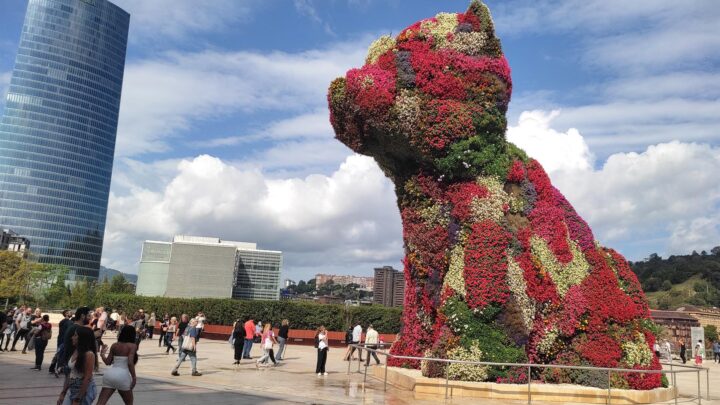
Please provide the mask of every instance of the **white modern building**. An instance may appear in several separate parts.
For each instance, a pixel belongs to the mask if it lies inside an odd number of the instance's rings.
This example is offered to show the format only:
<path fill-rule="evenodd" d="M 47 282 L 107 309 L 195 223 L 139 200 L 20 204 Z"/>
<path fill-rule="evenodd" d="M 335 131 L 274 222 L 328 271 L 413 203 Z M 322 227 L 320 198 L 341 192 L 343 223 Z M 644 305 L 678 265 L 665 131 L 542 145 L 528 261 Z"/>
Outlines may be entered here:
<path fill-rule="evenodd" d="M 178 235 L 171 242 L 147 241 L 143 244 L 136 291 L 137 295 L 191 298 L 229 298 L 278 300 L 279 296 L 280 270 L 282 262 L 282 253 L 278 251 L 259 250 L 255 243 L 224 241 L 218 238 Z"/>

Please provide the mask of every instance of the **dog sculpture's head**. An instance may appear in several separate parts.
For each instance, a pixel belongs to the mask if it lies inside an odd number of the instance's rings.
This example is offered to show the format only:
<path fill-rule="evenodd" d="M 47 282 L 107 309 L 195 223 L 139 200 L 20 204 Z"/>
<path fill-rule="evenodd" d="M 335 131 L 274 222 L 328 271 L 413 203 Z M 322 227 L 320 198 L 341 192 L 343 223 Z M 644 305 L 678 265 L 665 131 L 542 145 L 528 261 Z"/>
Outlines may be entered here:
<path fill-rule="evenodd" d="M 371 44 L 364 67 L 347 71 L 346 76 L 335 79 L 330 86 L 328 97 L 331 123 L 339 140 L 356 152 L 374 157 L 386 174 L 397 183 L 420 170 L 450 180 L 476 177 L 481 174 L 494 174 L 505 177 L 513 147 L 505 142 L 506 119 L 505 115 L 511 94 L 510 69 L 501 49 L 488 8 L 480 1 L 474 0 L 465 13 L 440 13 L 436 17 L 417 22 L 404 30 L 396 37 L 383 36 Z"/>

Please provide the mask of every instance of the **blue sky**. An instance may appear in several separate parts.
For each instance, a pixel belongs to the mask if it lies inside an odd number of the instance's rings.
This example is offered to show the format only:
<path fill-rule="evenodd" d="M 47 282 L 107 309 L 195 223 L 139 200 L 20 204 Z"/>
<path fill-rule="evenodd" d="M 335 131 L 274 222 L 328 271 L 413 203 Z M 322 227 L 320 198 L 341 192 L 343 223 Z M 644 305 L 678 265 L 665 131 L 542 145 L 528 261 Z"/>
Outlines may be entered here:
<path fill-rule="evenodd" d="M 132 273 L 136 272 L 142 239 L 169 240 L 176 232 L 258 242 L 259 247 L 285 251 L 284 277 L 304 280 L 318 272 L 370 274 L 374 266 L 389 264 L 399 267 L 402 254 L 401 228 L 392 187 L 370 159 L 356 156 L 334 139 L 327 117 L 325 93 L 330 80 L 362 64 L 368 44 L 379 35 L 399 32 L 404 27 L 442 11 L 463 12 L 468 1 L 330 0 L 260 1 L 117 0 L 117 4 L 131 13 L 130 35 L 103 264 Z M 652 253 L 677 254 L 720 246 L 720 190 L 715 173 L 720 172 L 720 56 L 720 37 L 716 33 L 720 10 L 712 0 L 683 2 L 598 0 L 540 1 L 488 1 L 507 57 L 513 70 L 514 92 L 510 110 L 508 138 L 542 162 L 559 188 L 591 224 L 599 241 L 620 251 L 633 261 Z M 0 92 L 6 92 L 24 16 L 25 0 L 3 1 L 0 16 Z"/>

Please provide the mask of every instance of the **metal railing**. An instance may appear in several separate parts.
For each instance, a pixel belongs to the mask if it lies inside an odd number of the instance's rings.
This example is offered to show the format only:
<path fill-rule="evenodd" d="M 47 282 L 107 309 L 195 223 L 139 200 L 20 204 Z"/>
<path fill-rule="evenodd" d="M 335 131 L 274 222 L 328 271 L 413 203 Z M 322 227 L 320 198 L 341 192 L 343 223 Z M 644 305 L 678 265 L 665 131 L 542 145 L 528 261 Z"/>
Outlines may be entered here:
<path fill-rule="evenodd" d="M 643 370 L 619 368 L 608 368 L 584 366 L 557 365 L 549 364 L 519 363 L 505 363 L 446 359 L 423 357 L 403 356 L 393 355 L 388 352 L 375 347 L 383 347 L 383 344 L 372 345 L 362 344 L 351 344 L 347 346 L 357 348 L 360 354 L 365 353 L 367 357 L 365 364 L 364 377 L 363 381 L 367 382 L 367 371 L 371 353 L 379 354 L 385 356 L 383 389 L 387 392 L 388 378 L 388 359 L 398 359 L 447 363 L 464 364 L 480 366 L 513 367 L 527 368 L 528 374 L 527 390 L 528 404 L 532 404 L 532 369 L 558 369 L 585 370 L 607 372 L 607 405 L 611 404 L 612 393 L 611 378 L 613 373 L 667 374 L 671 375 L 672 388 L 674 393 L 674 403 L 677 405 L 679 394 L 676 375 L 684 373 L 696 373 L 698 382 L 697 397 L 691 397 L 690 400 L 697 400 L 698 405 L 702 404 L 700 372 L 705 371 L 707 379 L 707 388 L 706 399 L 709 399 L 709 369 L 701 367 L 666 363 L 661 364 L 670 366 L 670 370 Z M 446 367 L 445 378 L 445 399 L 452 397 L 449 393 L 449 377 Z M 358 372 L 361 372 L 362 356 L 358 355 Z M 348 376 L 350 372 L 352 359 L 348 359 Z M 673 366 L 682 369 L 676 371 Z"/>

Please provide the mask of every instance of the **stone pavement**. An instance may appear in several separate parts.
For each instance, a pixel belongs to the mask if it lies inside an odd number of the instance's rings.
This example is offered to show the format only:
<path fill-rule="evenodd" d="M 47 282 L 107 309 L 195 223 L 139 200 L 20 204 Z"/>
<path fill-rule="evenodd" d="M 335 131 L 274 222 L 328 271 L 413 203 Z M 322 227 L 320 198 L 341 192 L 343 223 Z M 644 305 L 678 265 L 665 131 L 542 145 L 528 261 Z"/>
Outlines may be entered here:
<path fill-rule="evenodd" d="M 170 372 L 177 358 L 174 354 L 165 355 L 165 348 L 158 348 L 157 336 L 153 341 L 143 341 L 140 346 L 140 360 L 137 367 L 138 383 L 134 391 L 137 404 L 195 404 L 206 403 L 214 405 L 243 403 L 264 404 L 385 404 L 399 405 L 412 404 L 466 404 L 474 401 L 458 398 L 445 401 L 441 398 L 415 398 L 413 393 L 388 386 L 388 392 L 383 391 L 383 383 L 369 376 L 364 383 L 363 375 L 357 372 L 358 362 L 351 363 L 353 373 L 347 375 L 348 363 L 343 361 L 344 349 L 330 348 L 327 365 L 328 376 L 319 377 L 314 373 L 316 352 L 313 347 L 290 345 L 286 352 L 286 360 L 276 367 L 256 367 L 253 360 L 244 360 L 240 366 L 233 366 L 233 349 L 227 342 L 200 340 L 198 348 L 198 369 L 204 376 L 191 377 L 189 359 L 180 367 L 180 377 L 171 377 Z M 33 371 L 34 352 L 23 355 L 19 352 L 0 353 L 0 404 L 54 404 L 63 383 L 46 371 L 55 349 L 54 337 L 47 348 L 42 372 Z M 711 401 L 702 400 L 706 404 L 720 403 L 716 398 L 720 399 L 720 365 L 705 362 L 710 368 Z M 697 378 L 695 373 L 679 375 L 678 384 L 682 395 L 694 395 L 697 391 Z M 104 341 L 109 344 L 115 341 L 115 333 L 107 333 Z M 257 358 L 261 351 L 258 344 L 253 346 L 252 357 Z M 701 380 L 702 393 L 705 398 L 706 379 L 703 373 Z M 109 404 L 123 404 L 116 393 Z M 95 380 L 101 386 L 103 364 Z"/>
<path fill-rule="evenodd" d="M 244 403 L 267 404 L 389 404 L 397 405 L 414 404 L 435 404 L 435 400 L 418 400 L 409 392 L 388 387 L 388 392 L 383 392 L 383 383 L 368 376 L 367 382 L 363 383 L 363 375 L 354 372 L 347 376 L 348 363 L 343 361 L 344 349 L 332 348 L 329 353 L 327 366 L 328 376 L 318 377 L 315 373 L 316 348 L 292 345 L 287 348 L 285 361 L 276 367 L 264 367 L 256 368 L 254 360 L 244 360 L 240 366 L 233 366 L 233 349 L 228 343 L 201 339 L 198 348 L 198 369 L 204 376 L 191 377 L 189 359 L 181 366 L 179 378 L 170 375 L 178 355 L 165 354 L 165 348 L 158 348 L 157 336 L 153 341 L 143 341 L 140 346 L 140 358 L 137 368 L 138 382 L 134 391 L 136 404 L 192 404 L 209 403 L 213 405 Z M 62 386 L 62 380 L 46 372 L 55 349 L 54 337 L 46 351 L 43 370 L 39 372 L 30 369 L 34 364 L 34 351 L 24 355 L 19 352 L 0 352 L 0 404 L 54 404 Z M 101 365 L 101 371 L 94 377 L 99 389 L 102 383 L 102 370 L 107 366 Z M 257 359 L 261 352 L 259 345 L 254 345 L 251 355 Z M 104 340 L 109 344 L 115 341 L 115 333 L 107 333 Z M 116 393 L 109 404 L 123 404 L 121 399 Z M 357 361 L 353 365 L 357 371 Z"/>

